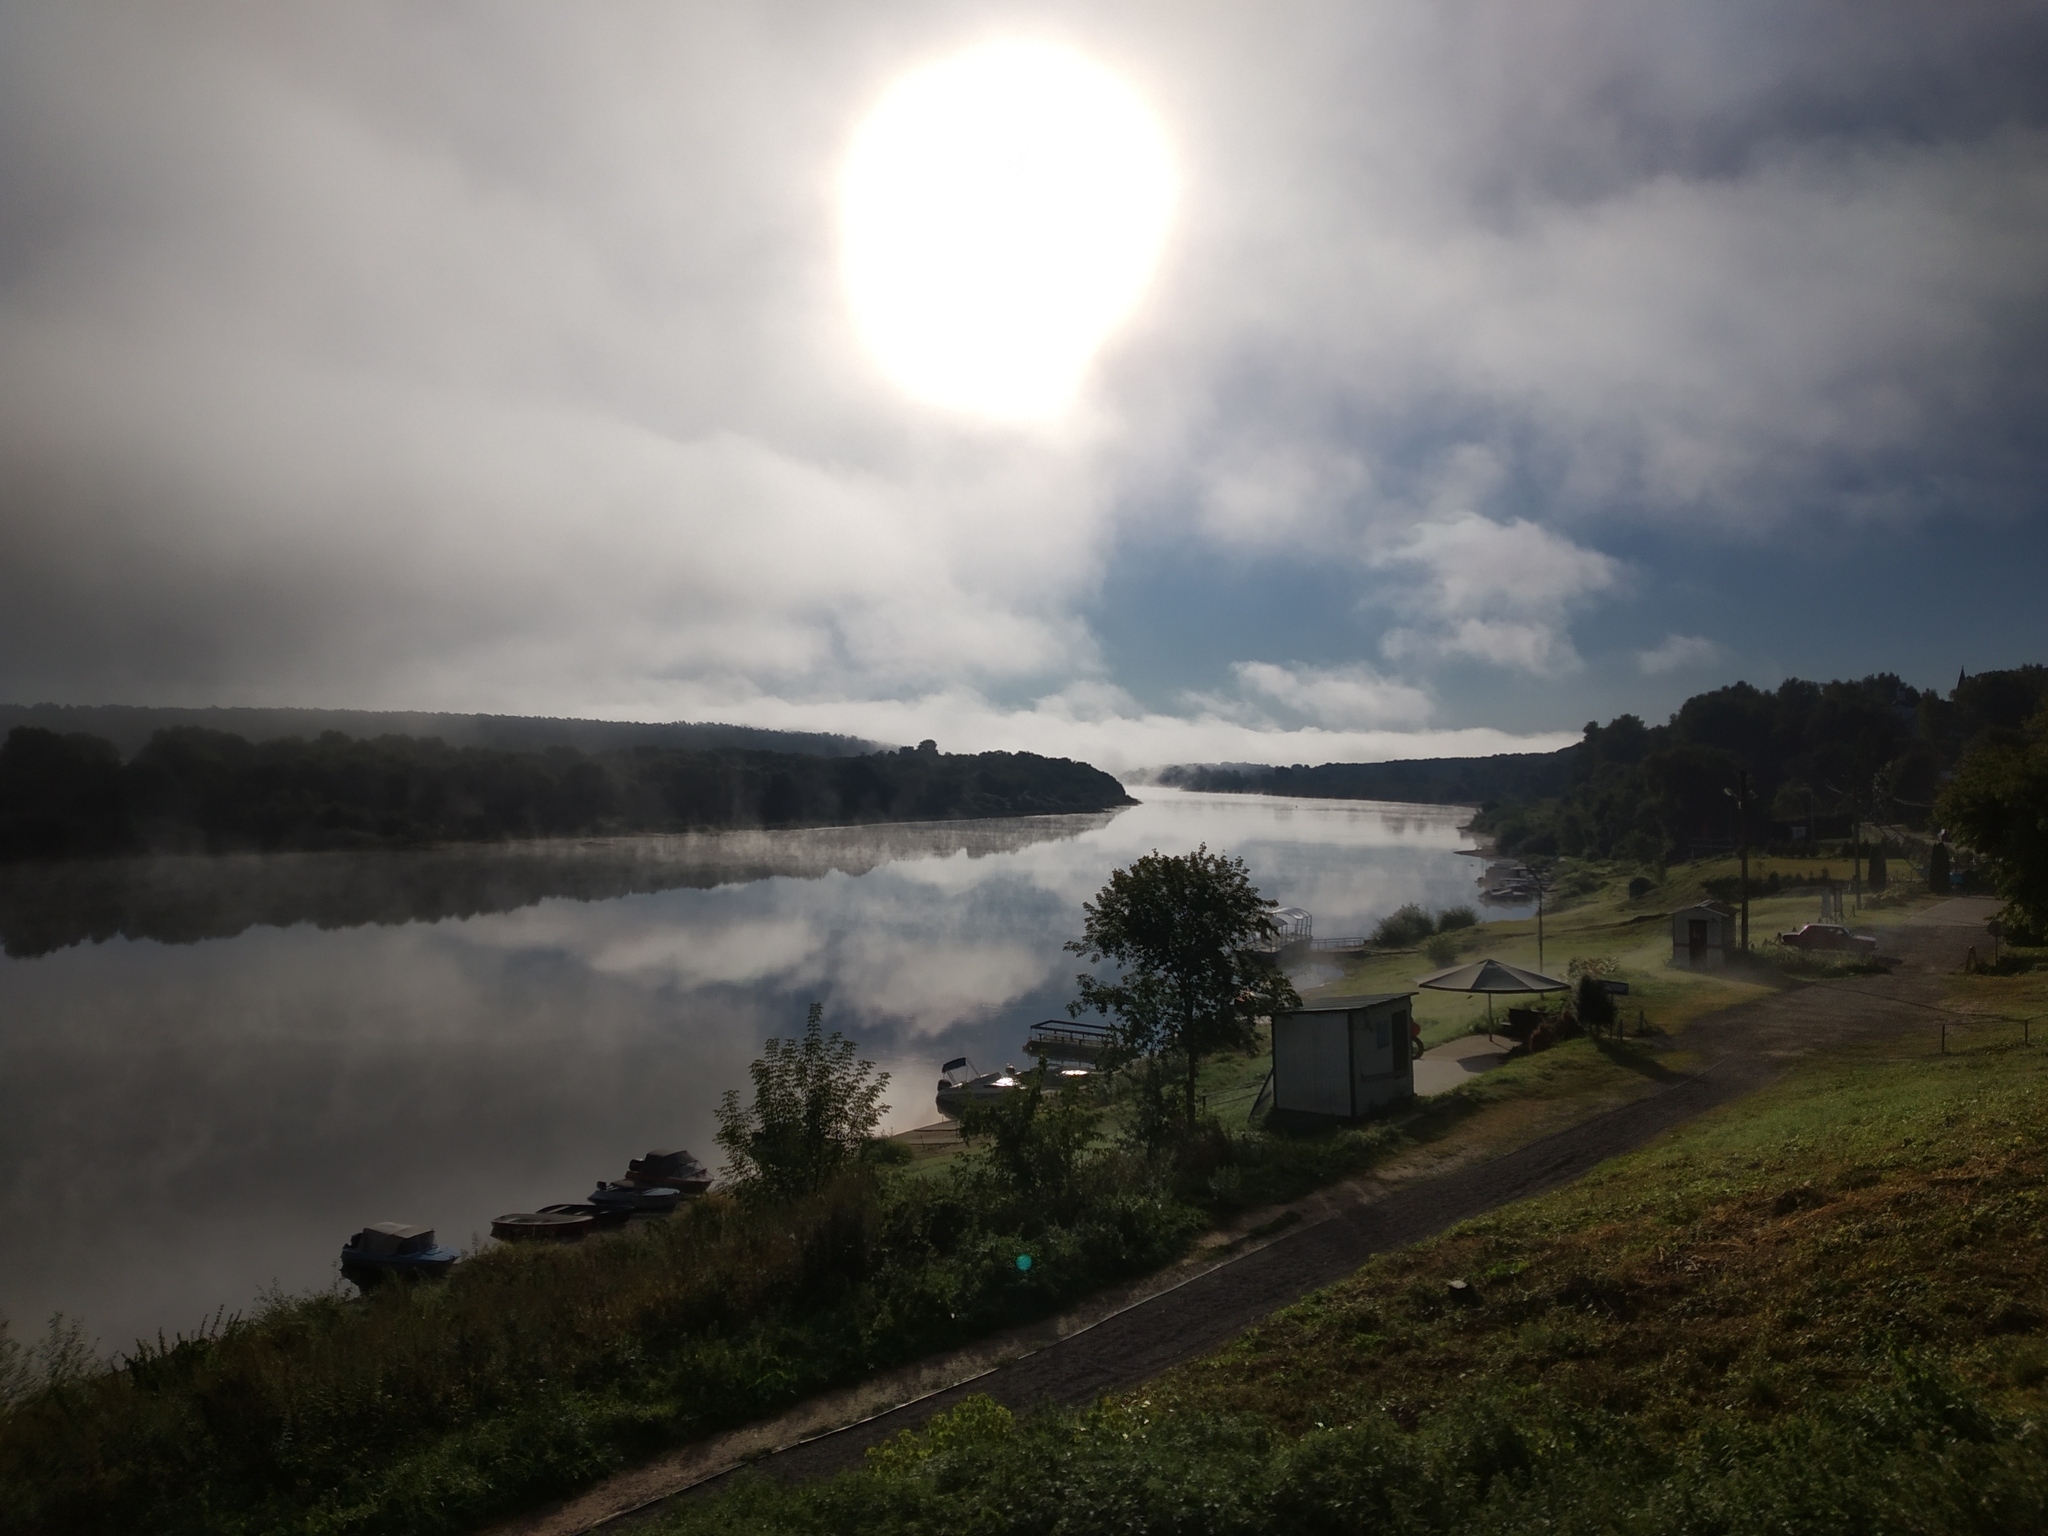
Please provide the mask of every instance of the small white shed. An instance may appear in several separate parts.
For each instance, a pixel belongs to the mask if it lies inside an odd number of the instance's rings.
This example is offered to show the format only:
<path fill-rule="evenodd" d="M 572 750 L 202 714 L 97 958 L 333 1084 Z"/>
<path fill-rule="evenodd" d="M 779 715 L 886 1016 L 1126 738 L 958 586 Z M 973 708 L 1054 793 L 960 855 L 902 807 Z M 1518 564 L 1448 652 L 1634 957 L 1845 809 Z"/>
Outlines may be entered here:
<path fill-rule="evenodd" d="M 1411 992 L 1342 997 L 1321 1000 L 1273 1017 L 1273 1105 L 1278 1113 L 1353 1119 L 1414 1095 Z"/>
<path fill-rule="evenodd" d="M 1713 901 L 1672 912 L 1672 964 L 1684 969 L 1722 968 L 1739 946 L 1736 914 L 1729 908 Z"/>

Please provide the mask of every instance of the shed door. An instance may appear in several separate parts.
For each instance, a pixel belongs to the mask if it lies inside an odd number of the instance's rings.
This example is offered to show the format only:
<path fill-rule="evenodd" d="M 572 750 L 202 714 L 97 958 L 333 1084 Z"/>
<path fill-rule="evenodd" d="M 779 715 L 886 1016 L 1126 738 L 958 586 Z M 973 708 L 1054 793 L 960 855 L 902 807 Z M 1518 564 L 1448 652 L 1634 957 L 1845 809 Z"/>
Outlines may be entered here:
<path fill-rule="evenodd" d="M 1689 958 L 1696 960 L 1703 959 L 1708 951 L 1709 943 L 1709 924 L 1706 920 L 1695 919 L 1688 922 L 1688 948 Z"/>

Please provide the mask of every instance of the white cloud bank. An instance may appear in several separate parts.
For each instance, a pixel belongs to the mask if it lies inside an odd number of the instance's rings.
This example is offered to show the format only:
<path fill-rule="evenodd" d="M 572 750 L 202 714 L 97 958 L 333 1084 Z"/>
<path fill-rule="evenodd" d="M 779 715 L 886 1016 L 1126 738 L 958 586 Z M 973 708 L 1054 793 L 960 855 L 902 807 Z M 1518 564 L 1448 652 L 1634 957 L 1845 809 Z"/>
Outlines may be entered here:
<path fill-rule="evenodd" d="M 1186 186 L 1160 278 L 1062 423 L 996 431 L 905 400 L 859 347 L 836 271 L 831 186 L 854 123 L 900 71 L 1014 28 L 916 5 L 279 7 L 200 0 L 172 9 L 22 3 L 0 13 L 0 698 L 189 703 L 285 702 L 834 722 L 872 737 L 1047 731 L 1126 761 L 1319 755 L 1297 729 L 1342 737 L 1329 753 L 1423 752 L 1430 722 L 1473 717 L 1436 674 L 1478 662 L 1541 681 L 1578 668 L 1574 619 L 1617 592 L 1607 530 L 1634 521 L 1761 536 L 1791 516 L 1884 523 L 2038 495 L 2048 281 L 2048 112 L 2027 69 L 2046 26 L 2025 7 L 1942 11 L 1507 4 L 1045 6 L 1028 25 L 1120 70 L 1160 113 Z M 1364 629 L 1348 655 L 1243 664 L 1232 700 L 1087 718 L 1040 704 L 997 720 L 987 697 L 1069 699 L 1118 683 L 1086 618 L 1142 536 L 1179 541 L 1192 561 L 1325 560 L 1354 576 Z M 1261 656 L 1260 615 L 1221 605 L 1227 656 Z M 1223 679 L 1190 673 L 1160 689 L 1213 690 Z"/>

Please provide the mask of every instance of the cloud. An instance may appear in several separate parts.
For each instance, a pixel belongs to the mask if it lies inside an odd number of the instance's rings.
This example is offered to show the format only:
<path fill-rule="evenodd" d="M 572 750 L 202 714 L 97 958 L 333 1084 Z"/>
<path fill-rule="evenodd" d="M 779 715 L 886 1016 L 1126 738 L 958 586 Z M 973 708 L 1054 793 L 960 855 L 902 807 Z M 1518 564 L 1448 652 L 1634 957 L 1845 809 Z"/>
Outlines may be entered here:
<path fill-rule="evenodd" d="M 1563 9 L 1507 4 L 1044 6 L 1022 24 L 913 4 L 556 10 L 472 4 L 295 9 L 198 0 L 169 12 L 47 4 L 0 11 L 0 697 L 567 710 L 604 698 L 620 713 L 673 717 L 713 700 L 866 710 L 878 736 L 902 699 L 1069 698 L 1118 682 L 1087 619 L 1100 595 L 1167 546 L 1196 574 L 1146 592 L 1163 612 L 1270 569 L 1346 565 L 1398 662 L 1479 661 L 1537 679 L 1573 672 L 1572 617 L 1614 588 L 1616 530 L 1649 523 L 1707 541 L 2039 511 L 2048 387 L 2048 106 L 2037 89 L 2048 24 L 2032 6 L 1691 8 L 1608 0 Z M 831 186 L 854 123 L 901 71 L 1010 31 L 1069 43 L 1129 77 L 1165 123 L 1186 188 L 1158 281 L 1110 344 L 1070 418 L 1032 431 L 994 430 L 908 401 L 861 350 L 838 281 Z M 1275 707 L 1326 725 L 1424 719 L 1370 680 L 1294 672 L 1187 722 Z M 1215 602 L 1230 657 L 1272 652 L 1250 605 Z M 1212 684 L 1213 659 L 1168 659 L 1157 696 Z M 1480 707 L 1439 691 L 1436 722 Z"/>
<path fill-rule="evenodd" d="M 1580 663 L 1564 631 L 1568 611 L 1586 598 L 1614 587 L 1620 563 L 1522 518 L 1499 524 L 1475 513 L 1464 512 L 1422 524 L 1369 558 L 1376 568 L 1420 571 L 1422 587 L 1399 595 L 1400 605 L 1430 615 L 1422 624 L 1390 630 L 1382 647 L 1394 659 L 1434 654 L 1459 656 L 1542 675 L 1569 670 Z"/>
<path fill-rule="evenodd" d="M 1705 667 L 1719 662 L 1726 654 L 1725 648 L 1717 642 L 1705 637 L 1674 634 L 1669 634 L 1659 646 L 1637 652 L 1638 667 L 1644 675 L 1655 676 L 1675 671 Z"/>
<path fill-rule="evenodd" d="M 1236 663 L 1232 669 L 1241 686 L 1330 728 L 1351 729 L 1416 726 L 1430 719 L 1434 704 L 1425 691 L 1387 678 L 1362 664 L 1323 668 L 1299 665 L 1285 666 L 1255 661 Z"/>
<path fill-rule="evenodd" d="M 1576 731 L 1517 733 L 1491 727 L 1413 728 L 1323 725 L 1284 727 L 1233 700 L 1195 697 L 1184 714 L 1144 708 L 1112 685 L 1083 683 L 1038 698 L 1021 707 L 1003 705 L 971 689 L 956 688 L 889 700 L 792 700 L 769 694 L 706 693 L 695 696 L 688 710 L 697 717 L 739 720 L 769 727 L 859 733 L 884 741 L 907 743 L 931 737 L 947 752 L 1019 750 L 1088 761 L 1116 774 L 1182 762 L 1353 762 L 1556 750 L 1578 739 Z M 616 704 L 598 699 L 575 712 L 626 718 Z"/>

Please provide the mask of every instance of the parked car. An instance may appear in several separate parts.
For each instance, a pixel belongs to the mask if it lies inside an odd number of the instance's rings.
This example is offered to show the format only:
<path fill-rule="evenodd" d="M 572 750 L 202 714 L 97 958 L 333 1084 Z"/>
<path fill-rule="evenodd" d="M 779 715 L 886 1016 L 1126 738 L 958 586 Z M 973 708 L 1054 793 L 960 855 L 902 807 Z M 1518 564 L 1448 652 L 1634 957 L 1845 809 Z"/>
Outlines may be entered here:
<path fill-rule="evenodd" d="M 1840 924 L 1806 923 L 1795 931 L 1778 934 L 1778 942 L 1788 947 L 1810 951 L 1837 951 L 1861 954 L 1875 954 L 1879 943 L 1874 936 L 1854 934 Z"/>

